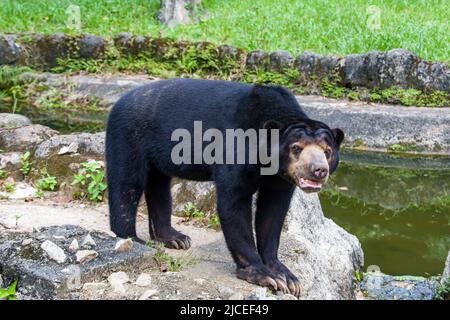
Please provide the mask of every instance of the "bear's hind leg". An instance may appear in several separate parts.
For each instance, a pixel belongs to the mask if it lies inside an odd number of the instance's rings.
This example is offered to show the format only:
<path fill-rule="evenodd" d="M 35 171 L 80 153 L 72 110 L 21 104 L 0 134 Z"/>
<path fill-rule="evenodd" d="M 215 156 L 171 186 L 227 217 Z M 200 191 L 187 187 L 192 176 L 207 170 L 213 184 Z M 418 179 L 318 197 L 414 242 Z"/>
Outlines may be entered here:
<path fill-rule="evenodd" d="M 115 166 L 115 161 L 110 157 L 107 161 L 109 202 L 110 214 L 110 223 L 111 229 L 119 238 L 131 238 L 136 241 L 143 243 L 145 242 L 138 238 L 136 232 L 136 218 L 138 205 L 143 192 L 143 184 L 139 179 L 138 169 L 124 161 Z M 120 159 L 115 160 L 120 161 Z"/>
<path fill-rule="evenodd" d="M 172 201 L 170 190 L 171 177 L 166 176 L 155 169 L 151 167 L 145 190 L 145 195 L 149 216 L 149 225 L 150 235 L 152 239 L 158 242 L 162 242 L 167 248 L 182 249 L 189 249 L 192 243 L 191 238 L 175 230 L 171 225 Z"/>

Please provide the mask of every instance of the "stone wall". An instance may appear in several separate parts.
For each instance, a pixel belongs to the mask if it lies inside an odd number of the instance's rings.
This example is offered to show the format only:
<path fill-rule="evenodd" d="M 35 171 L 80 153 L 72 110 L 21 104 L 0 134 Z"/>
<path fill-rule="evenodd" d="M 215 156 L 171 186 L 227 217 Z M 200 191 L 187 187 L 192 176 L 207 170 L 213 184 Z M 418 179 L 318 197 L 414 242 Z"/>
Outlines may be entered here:
<path fill-rule="evenodd" d="M 270 72 L 284 72 L 288 70 L 295 70 L 299 72 L 299 83 L 317 82 L 325 79 L 350 88 L 360 87 L 372 89 L 377 88 L 383 89 L 393 87 L 431 91 L 439 90 L 450 94 L 450 69 L 446 63 L 426 61 L 420 58 L 415 54 L 403 49 L 395 49 L 385 52 L 374 51 L 362 54 L 352 54 L 344 57 L 332 56 L 324 56 L 309 52 L 305 52 L 296 57 L 287 51 L 266 52 L 262 50 L 248 51 L 228 45 L 217 46 L 206 42 L 197 42 L 179 41 L 163 38 L 154 38 L 146 36 L 136 36 L 126 33 L 121 33 L 112 39 L 91 35 L 70 36 L 60 33 L 50 35 L 34 34 L 0 35 L 0 64 L 12 64 L 40 66 L 47 69 L 57 66 L 58 58 L 105 59 L 112 48 L 124 56 L 134 56 L 142 54 L 161 61 L 179 58 L 190 48 L 194 47 L 198 50 L 208 49 L 220 60 L 230 61 L 248 71 L 258 69 Z"/>

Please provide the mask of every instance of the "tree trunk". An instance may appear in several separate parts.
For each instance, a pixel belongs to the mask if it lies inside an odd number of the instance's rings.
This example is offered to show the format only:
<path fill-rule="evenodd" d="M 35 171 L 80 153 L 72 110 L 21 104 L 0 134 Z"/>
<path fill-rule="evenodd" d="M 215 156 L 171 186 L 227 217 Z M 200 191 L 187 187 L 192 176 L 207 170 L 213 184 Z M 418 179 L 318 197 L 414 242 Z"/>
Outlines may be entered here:
<path fill-rule="evenodd" d="M 161 5 L 160 10 L 158 13 L 158 18 L 160 22 L 167 26 L 172 27 L 176 26 L 178 24 L 186 24 L 198 21 L 198 16 L 201 9 L 202 0 L 161 0 Z"/>

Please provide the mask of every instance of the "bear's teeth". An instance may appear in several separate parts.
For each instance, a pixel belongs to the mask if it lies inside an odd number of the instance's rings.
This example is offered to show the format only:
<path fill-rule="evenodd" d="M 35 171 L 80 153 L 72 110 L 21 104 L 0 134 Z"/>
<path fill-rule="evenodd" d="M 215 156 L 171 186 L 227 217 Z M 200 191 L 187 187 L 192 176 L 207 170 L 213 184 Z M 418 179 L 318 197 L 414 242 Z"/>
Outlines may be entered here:
<path fill-rule="evenodd" d="M 321 188 L 322 184 L 321 183 L 306 179 L 301 178 L 300 181 L 300 186 L 303 187 Z"/>

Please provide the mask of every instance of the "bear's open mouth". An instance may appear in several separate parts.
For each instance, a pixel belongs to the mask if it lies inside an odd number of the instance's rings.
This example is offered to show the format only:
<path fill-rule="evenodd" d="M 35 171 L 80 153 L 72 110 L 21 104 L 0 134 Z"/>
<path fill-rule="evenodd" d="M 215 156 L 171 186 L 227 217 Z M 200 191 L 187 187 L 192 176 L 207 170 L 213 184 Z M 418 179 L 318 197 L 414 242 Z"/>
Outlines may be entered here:
<path fill-rule="evenodd" d="M 300 178 L 299 181 L 299 186 L 303 191 L 310 192 L 317 192 L 321 190 L 322 184 L 322 183 L 303 178 Z"/>

